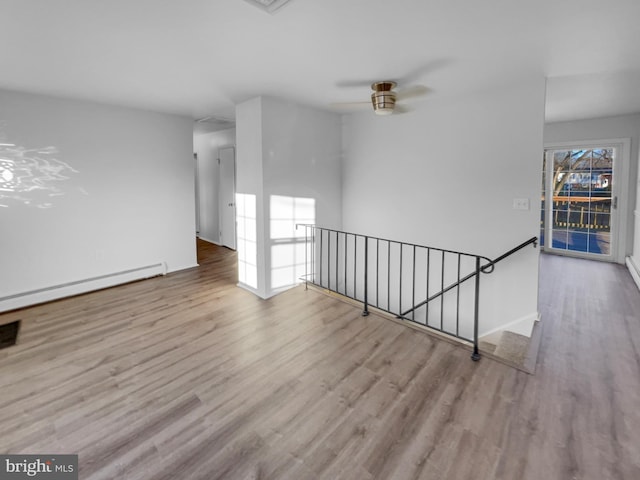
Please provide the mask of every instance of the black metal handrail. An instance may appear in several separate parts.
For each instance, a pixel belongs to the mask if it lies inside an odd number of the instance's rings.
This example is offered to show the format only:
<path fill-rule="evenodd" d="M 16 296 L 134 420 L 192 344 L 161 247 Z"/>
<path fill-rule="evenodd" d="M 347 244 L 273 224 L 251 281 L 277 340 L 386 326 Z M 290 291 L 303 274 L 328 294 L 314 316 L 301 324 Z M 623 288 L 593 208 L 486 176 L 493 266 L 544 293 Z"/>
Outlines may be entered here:
<path fill-rule="evenodd" d="M 297 224 L 305 230 L 305 268 L 304 281 L 364 303 L 363 315 L 369 315 L 369 306 L 459 339 L 473 343 L 472 359 L 479 360 L 478 342 L 480 273 L 492 273 L 497 263 L 530 244 L 536 245 L 537 237 L 533 237 L 493 260 L 484 256 L 386 239 L 325 228 L 310 224 Z M 462 284 L 475 277 L 474 289 L 468 289 Z M 455 290 L 455 296 L 445 298 L 445 294 Z M 416 293 L 426 299 L 416 303 Z M 445 277 L 454 277 L 456 281 L 447 281 L 445 287 Z M 402 309 L 403 305 L 411 304 L 411 309 Z M 430 308 L 430 304 L 437 299 L 441 300 Z M 407 282 L 410 288 L 407 294 Z"/>
<path fill-rule="evenodd" d="M 533 243 L 535 249 L 537 247 L 538 237 L 535 236 L 524 242 L 510 250 L 506 252 L 490 262 L 488 265 L 484 265 L 481 269 L 483 273 L 491 273 L 495 264 L 508 257 L 520 250 Z M 490 267 L 492 267 L 490 271 L 484 271 Z"/>
<path fill-rule="evenodd" d="M 495 267 L 495 264 L 531 244 L 533 244 L 536 248 L 538 237 L 532 237 L 532 238 L 503 254 L 493 260 L 489 260 L 489 263 L 481 266 L 479 270 L 480 272 L 485 274 L 492 273 Z M 410 309 L 402 312 L 402 316 L 404 316 L 416 309 L 426 304 L 431 301 L 436 299 L 440 296 L 477 275 L 476 271 L 473 272 L 462 278 L 435 294 L 414 306 Z M 487 257 L 479 257 L 483 259 Z"/>

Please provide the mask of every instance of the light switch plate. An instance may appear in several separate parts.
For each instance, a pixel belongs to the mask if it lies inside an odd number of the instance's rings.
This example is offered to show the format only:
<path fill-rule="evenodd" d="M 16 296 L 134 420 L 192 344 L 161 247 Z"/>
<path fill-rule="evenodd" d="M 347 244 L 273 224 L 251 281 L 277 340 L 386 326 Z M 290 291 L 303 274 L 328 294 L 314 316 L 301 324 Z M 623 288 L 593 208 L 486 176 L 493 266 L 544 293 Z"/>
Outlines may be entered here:
<path fill-rule="evenodd" d="M 513 209 L 516 210 L 529 210 L 530 206 L 528 198 L 514 198 L 513 201 Z"/>

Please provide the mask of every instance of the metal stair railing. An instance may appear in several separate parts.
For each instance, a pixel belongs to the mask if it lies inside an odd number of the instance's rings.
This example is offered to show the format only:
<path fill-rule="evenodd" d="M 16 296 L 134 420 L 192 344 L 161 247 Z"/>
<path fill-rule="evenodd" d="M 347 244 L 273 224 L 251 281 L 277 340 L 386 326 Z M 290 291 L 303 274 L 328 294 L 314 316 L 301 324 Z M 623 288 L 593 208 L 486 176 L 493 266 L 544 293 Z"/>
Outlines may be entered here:
<path fill-rule="evenodd" d="M 374 237 L 320 227 L 309 224 L 298 224 L 305 232 L 305 273 L 303 279 L 306 285 L 311 284 L 363 303 L 363 316 L 369 315 L 369 306 L 447 335 L 473 344 L 472 360 L 477 361 L 480 357 L 478 346 L 480 281 L 481 273 L 489 274 L 493 272 L 497 263 L 529 245 L 537 246 L 537 237 L 533 237 L 492 260 L 484 256 Z M 473 286 L 465 283 L 474 278 Z M 416 302 L 416 295 L 425 299 Z"/>

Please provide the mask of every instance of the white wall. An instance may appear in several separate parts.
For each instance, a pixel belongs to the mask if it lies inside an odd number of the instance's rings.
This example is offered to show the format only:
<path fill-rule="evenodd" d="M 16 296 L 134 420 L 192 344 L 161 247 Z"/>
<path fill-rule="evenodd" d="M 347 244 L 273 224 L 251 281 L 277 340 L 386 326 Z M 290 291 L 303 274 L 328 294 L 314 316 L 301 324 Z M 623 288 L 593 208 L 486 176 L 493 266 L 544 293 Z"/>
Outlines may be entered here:
<path fill-rule="evenodd" d="M 0 278 L 0 298 L 19 295 L 23 293 L 163 262 L 170 272 L 196 265 L 194 207 L 194 166 L 192 154 L 192 120 L 182 117 L 42 96 L 0 91 L 0 142 L 17 145 L 0 147 L 1 159 L 14 161 L 14 180 L 19 177 L 20 184 L 0 191 L 0 225 L 0 264 L 4 273 Z M 4 180 L 12 175 L 4 171 Z"/>
<path fill-rule="evenodd" d="M 268 97 L 263 97 L 262 110 L 264 197 L 265 218 L 272 219 L 271 200 L 274 196 L 284 196 L 313 202 L 315 206 L 314 219 L 298 219 L 298 221 L 311 222 L 325 227 L 339 229 L 342 223 L 341 153 L 341 120 L 339 115 Z M 265 223 L 266 263 L 268 267 L 266 278 L 268 291 L 272 294 L 296 284 L 298 280 L 304 273 L 304 250 L 293 244 L 282 244 L 280 240 L 274 239 L 274 234 L 270 229 L 270 222 Z M 291 234 L 305 235 L 302 229 Z"/>
<path fill-rule="evenodd" d="M 626 202 L 619 202 L 620 208 L 620 239 L 618 247 L 619 256 L 618 263 L 624 262 L 624 257 L 634 254 L 635 259 L 640 258 L 640 237 L 639 233 L 634 234 L 634 222 L 637 231 L 639 221 L 635 220 L 640 207 L 637 203 L 638 175 L 640 158 L 640 115 L 626 115 L 622 116 L 565 122 L 552 123 L 545 125 L 544 136 L 545 143 L 552 143 L 625 138 L 631 138 L 631 150 L 628 163 L 622 165 L 620 179 L 624 184 L 628 198 Z"/>
<path fill-rule="evenodd" d="M 270 229 L 271 210 L 270 205 L 272 195 L 315 199 L 315 223 L 336 228 L 341 227 L 341 121 L 339 115 L 268 97 L 260 97 L 238 105 L 236 111 L 237 133 L 237 192 L 257 195 L 258 263 L 258 282 L 257 293 L 266 298 L 280 290 L 272 286 L 272 248 L 275 243 L 271 238 Z"/>
<path fill-rule="evenodd" d="M 256 267 L 255 280 L 248 284 L 242 281 L 242 275 L 240 275 L 240 285 L 251 290 L 262 298 L 268 297 L 265 275 L 265 220 L 263 200 L 263 164 L 262 157 L 263 153 L 262 144 L 262 99 L 258 97 L 236 105 L 236 193 L 242 195 L 250 195 L 255 197 L 256 211 L 255 234 L 250 236 L 256 241 L 255 249 L 247 253 L 242 241 L 237 242 L 239 263 L 245 260 Z M 238 237 L 242 235 L 239 225 L 238 227 Z M 241 214 L 237 209 L 237 215 Z"/>
<path fill-rule="evenodd" d="M 235 128 L 221 131 L 194 135 L 194 151 L 198 156 L 197 164 L 198 174 L 198 207 L 199 215 L 198 236 L 207 241 L 218 244 L 220 243 L 219 230 L 219 169 L 218 161 L 220 148 L 231 146 L 235 146 L 236 136 Z"/>
<path fill-rule="evenodd" d="M 340 228 L 342 224 L 341 135 L 341 117 L 335 114 L 263 96 L 263 164 L 265 195 L 286 195 L 296 197 L 310 197 L 316 199 L 316 224 L 331 228 Z"/>
<path fill-rule="evenodd" d="M 538 78 L 513 87 L 480 92 L 455 99 L 434 99 L 414 104 L 414 112 L 378 118 L 371 111 L 345 117 L 343 133 L 344 154 L 343 165 L 343 228 L 348 231 L 483 255 L 494 258 L 538 233 L 540 200 L 539 189 L 543 140 L 544 96 L 544 79 Z M 480 308 L 481 334 L 519 320 L 530 321 L 537 317 L 538 250 L 529 247 L 499 264 L 492 275 L 483 275 Z M 514 198 L 527 198 L 531 203 L 528 211 L 512 209 Z"/>

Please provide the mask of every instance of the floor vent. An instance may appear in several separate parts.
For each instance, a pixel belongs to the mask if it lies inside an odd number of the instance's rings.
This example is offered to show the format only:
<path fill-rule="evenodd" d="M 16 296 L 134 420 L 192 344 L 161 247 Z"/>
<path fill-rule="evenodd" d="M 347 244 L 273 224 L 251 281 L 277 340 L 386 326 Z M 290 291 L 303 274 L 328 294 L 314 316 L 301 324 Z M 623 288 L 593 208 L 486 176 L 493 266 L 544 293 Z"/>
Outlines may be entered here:
<path fill-rule="evenodd" d="M 12 346 L 16 344 L 18 334 L 20 325 L 20 321 L 16 321 L 11 323 L 0 325 L 0 349 Z"/>

